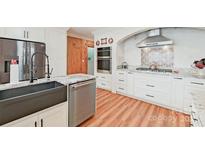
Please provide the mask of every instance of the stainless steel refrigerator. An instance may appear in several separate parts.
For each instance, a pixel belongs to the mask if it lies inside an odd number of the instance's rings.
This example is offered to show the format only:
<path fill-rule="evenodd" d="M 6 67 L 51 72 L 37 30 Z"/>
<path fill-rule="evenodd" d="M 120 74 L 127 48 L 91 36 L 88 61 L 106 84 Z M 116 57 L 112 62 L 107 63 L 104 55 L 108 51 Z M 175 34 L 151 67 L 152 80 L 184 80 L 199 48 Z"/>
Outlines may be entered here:
<path fill-rule="evenodd" d="M 46 45 L 43 43 L 34 42 L 18 40 L 10 39 L 0 38 L 0 84 L 3 83 L 8 83 L 10 79 L 10 63 L 12 59 L 16 59 L 18 61 L 19 65 L 19 77 L 20 81 L 29 80 L 30 76 L 31 57 L 33 53 L 38 52 L 46 52 Z M 39 78 L 44 78 L 45 76 L 45 58 L 43 55 L 39 54 L 35 56 L 34 61 L 34 77 Z"/>

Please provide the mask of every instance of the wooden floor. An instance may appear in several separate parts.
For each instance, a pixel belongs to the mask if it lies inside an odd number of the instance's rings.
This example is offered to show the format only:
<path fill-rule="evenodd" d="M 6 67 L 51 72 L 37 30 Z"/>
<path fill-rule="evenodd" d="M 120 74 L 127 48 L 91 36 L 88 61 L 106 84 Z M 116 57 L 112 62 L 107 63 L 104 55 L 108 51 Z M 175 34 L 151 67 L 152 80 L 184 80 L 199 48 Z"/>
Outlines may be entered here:
<path fill-rule="evenodd" d="M 95 115 L 79 126 L 84 127 L 188 127 L 190 124 L 190 118 L 188 115 L 170 110 L 154 105 L 138 100 L 117 94 L 112 93 L 108 91 L 100 89 L 97 89 L 97 111 Z"/>

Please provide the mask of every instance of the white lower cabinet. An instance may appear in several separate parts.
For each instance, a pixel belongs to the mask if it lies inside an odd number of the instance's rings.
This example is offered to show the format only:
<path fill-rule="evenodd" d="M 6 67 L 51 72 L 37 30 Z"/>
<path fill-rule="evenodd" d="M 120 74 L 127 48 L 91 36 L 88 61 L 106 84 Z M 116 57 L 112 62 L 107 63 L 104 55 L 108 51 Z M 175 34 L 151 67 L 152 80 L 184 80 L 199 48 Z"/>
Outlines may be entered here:
<path fill-rule="evenodd" d="M 173 81 L 172 84 L 173 88 L 172 86 L 172 107 L 180 110 L 184 110 L 184 79 L 180 77 L 174 77 L 172 81 Z"/>
<path fill-rule="evenodd" d="M 200 79 L 187 79 L 185 80 L 184 91 L 184 110 L 188 112 L 190 112 L 191 107 L 190 109 L 191 104 L 195 104 L 196 106 L 202 104 L 204 104 L 205 97 L 204 93 L 205 95 L 205 81 Z"/>
<path fill-rule="evenodd" d="M 135 79 L 134 81 L 135 73 L 131 72 L 128 72 L 127 75 L 127 94 L 131 96 L 134 96 L 134 87 Z"/>
<path fill-rule="evenodd" d="M 40 127 L 67 127 L 68 117 L 67 113 L 69 112 L 67 110 L 68 108 L 66 104 L 58 107 L 56 107 L 43 113 L 38 116 L 40 125 Z"/>
<path fill-rule="evenodd" d="M 5 125 L 2 127 L 38 127 L 38 116 L 27 116 L 29 117 L 25 117 L 21 119 L 15 121 Z"/>
<path fill-rule="evenodd" d="M 14 121 L 7 124 L 3 125 L 3 127 L 67 127 L 68 125 L 68 104 L 69 103 L 66 102 L 62 103 L 44 110 L 22 118 Z"/>
<path fill-rule="evenodd" d="M 105 74 L 97 73 L 96 77 L 97 87 L 100 88 L 107 90 L 112 90 L 112 79 L 110 74 Z"/>

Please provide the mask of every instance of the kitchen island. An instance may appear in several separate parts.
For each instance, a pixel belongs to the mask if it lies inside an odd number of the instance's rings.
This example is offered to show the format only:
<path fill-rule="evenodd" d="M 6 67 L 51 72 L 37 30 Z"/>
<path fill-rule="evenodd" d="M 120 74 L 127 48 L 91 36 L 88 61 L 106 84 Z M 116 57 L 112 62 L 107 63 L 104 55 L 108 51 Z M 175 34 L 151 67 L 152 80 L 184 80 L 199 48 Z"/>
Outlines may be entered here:
<path fill-rule="evenodd" d="M 72 110 L 72 108 L 76 110 L 70 102 L 69 91 L 70 93 L 69 86 L 73 85 L 85 83 L 93 81 L 93 87 L 91 92 L 93 97 L 95 96 L 95 77 L 90 75 L 80 74 L 73 75 L 56 77 L 49 79 L 40 79 L 34 83 L 30 83 L 29 81 L 20 82 L 15 84 L 8 84 L 0 85 L 0 91 L 2 94 L 8 91 L 9 92 L 12 90 L 14 94 L 9 98 L 4 97 L 4 95 L 0 95 L 1 99 L 0 98 L 1 107 L 0 105 L 2 111 L 6 111 L 9 113 L 3 112 L 0 113 L 0 121 L 2 122 L 0 125 L 4 126 L 15 127 L 26 127 L 24 126 L 33 127 L 44 127 L 65 126 L 65 127 L 69 125 L 69 115 Z M 58 85 L 65 90 L 59 93 L 51 92 L 51 90 L 56 90 L 53 88 L 59 89 L 59 87 L 50 87 L 49 85 L 54 83 Z M 95 98 L 93 100 L 92 110 L 94 112 L 88 116 L 94 115 L 95 107 Z M 26 89 L 30 92 L 23 92 L 23 94 L 15 91 L 16 90 L 23 90 L 27 90 Z M 56 99 L 52 98 L 55 94 L 55 98 L 59 97 L 63 97 L 63 99 Z M 80 98 L 74 98 L 77 100 L 72 100 L 73 104 Z M 15 107 L 9 108 L 10 106 L 14 106 L 13 102 L 15 103 Z M 19 97 L 16 93 L 22 94 Z M 50 89 L 46 89 L 45 84 Z M 5 118 L 6 115 L 11 118 Z M 15 101 L 19 99 L 23 101 Z M 63 86 L 69 88 L 63 88 Z M 22 105 L 24 102 L 24 106 Z M 20 114 L 24 112 L 24 114 Z M 87 117 L 86 116 L 85 121 Z"/>

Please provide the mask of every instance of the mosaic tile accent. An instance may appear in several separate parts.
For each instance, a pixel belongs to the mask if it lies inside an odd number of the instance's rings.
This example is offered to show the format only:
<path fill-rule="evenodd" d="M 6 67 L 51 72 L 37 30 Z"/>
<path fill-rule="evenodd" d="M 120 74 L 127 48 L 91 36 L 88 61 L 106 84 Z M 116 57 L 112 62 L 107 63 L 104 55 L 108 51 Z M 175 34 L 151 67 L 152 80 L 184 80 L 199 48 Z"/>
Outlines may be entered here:
<path fill-rule="evenodd" d="M 141 62 L 142 66 L 146 67 L 150 67 L 150 65 L 155 64 L 159 67 L 157 68 L 173 68 L 174 64 L 174 51 L 173 46 L 162 46 L 158 47 L 152 47 L 142 48 L 141 51 Z"/>

